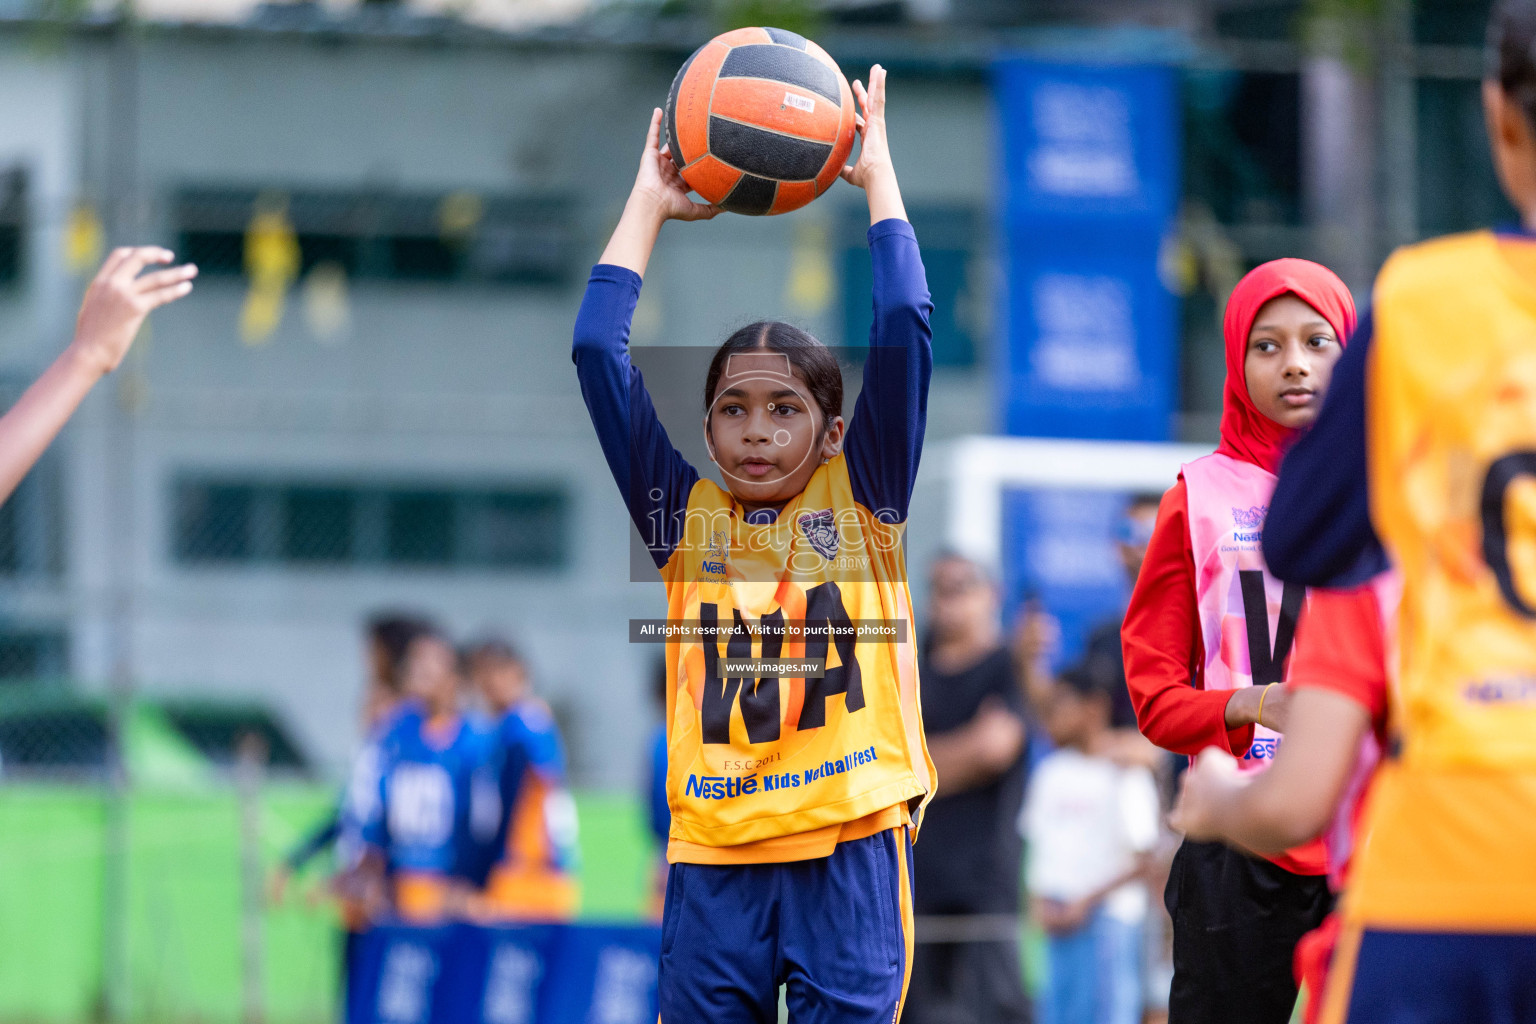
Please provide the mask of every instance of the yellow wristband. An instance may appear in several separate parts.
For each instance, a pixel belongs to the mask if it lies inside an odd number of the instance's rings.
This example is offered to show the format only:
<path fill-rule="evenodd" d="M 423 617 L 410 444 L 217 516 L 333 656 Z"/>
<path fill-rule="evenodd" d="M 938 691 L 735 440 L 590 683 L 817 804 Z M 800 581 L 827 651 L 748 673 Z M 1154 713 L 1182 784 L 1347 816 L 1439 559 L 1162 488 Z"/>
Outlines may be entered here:
<path fill-rule="evenodd" d="M 1263 726 L 1262 718 L 1262 714 L 1264 703 L 1269 689 L 1278 684 L 1270 683 L 1265 686 L 1261 694 L 1257 717 L 1257 724 Z"/>

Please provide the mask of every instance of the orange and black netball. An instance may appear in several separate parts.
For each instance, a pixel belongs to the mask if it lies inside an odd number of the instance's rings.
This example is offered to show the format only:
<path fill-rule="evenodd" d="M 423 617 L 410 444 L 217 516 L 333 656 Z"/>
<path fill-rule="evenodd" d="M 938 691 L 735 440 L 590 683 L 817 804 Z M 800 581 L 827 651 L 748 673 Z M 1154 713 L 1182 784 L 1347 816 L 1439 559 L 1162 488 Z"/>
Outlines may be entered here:
<path fill-rule="evenodd" d="M 779 214 L 802 207 L 831 187 L 850 154 L 855 134 L 854 101 L 847 81 L 829 55 L 813 42 L 793 32 L 772 28 L 743 28 L 717 36 L 694 53 L 678 72 L 667 97 L 665 125 L 672 157 L 687 184 L 705 200 L 733 212 L 752 215 Z"/>

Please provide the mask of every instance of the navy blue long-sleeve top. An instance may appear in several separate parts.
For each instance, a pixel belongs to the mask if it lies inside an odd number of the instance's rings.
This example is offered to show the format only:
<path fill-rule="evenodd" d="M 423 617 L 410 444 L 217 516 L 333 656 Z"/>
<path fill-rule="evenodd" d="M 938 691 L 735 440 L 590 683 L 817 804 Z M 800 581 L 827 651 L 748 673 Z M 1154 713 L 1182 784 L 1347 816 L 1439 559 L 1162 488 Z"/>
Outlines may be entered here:
<path fill-rule="evenodd" d="M 846 430 L 843 449 L 855 500 L 891 524 L 905 521 L 921 453 L 932 364 L 930 319 L 932 304 L 916 239 L 908 221 L 889 218 L 872 226 L 867 233 L 873 267 L 873 320 L 861 391 Z M 680 539 L 689 495 L 700 476 L 671 443 L 656 414 L 641 374 L 627 354 L 630 326 L 641 288 L 641 276 L 625 268 L 601 263 L 594 268 L 575 324 L 573 354 L 582 393 L 611 471 L 657 567 L 664 567 Z M 753 523 L 772 523 L 778 512 L 764 507 L 746 517 Z"/>
<path fill-rule="evenodd" d="M 1313 427 L 1299 439 L 1282 463 L 1264 527 L 1262 541 L 1265 561 L 1271 573 L 1281 580 L 1310 586 L 1343 587 L 1360 584 L 1387 568 L 1387 557 L 1370 519 L 1366 419 L 1367 368 L 1374 320 L 1368 311 L 1361 321 L 1334 369 L 1324 405 Z"/>

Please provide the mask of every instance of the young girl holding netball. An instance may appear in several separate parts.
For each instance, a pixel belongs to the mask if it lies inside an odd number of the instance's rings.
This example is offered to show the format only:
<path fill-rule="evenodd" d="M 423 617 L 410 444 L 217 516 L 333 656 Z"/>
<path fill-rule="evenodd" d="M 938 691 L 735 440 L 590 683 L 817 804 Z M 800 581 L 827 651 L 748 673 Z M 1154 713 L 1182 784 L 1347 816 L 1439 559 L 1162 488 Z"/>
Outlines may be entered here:
<path fill-rule="evenodd" d="M 662 1021 L 769 1022 L 777 1020 L 778 987 L 784 984 L 791 1020 L 886 1024 L 899 1016 L 911 954 L 910 834 L 914 817 L 935 782 L 922 737 L 910 602 L 899 540 L 921 451 L 930 368 L 930 293 L 886 144 L 884 69 L 875 66 L 866 91 L 856 82 L 862 152 L 841 176 L 867 192 L 875 315 L 861 395 L 845 421 L 841 373 L 833 354 L 806 332 L 776 320 L 753 324 L 727 338 L 703 374 L 704 437 L 725 486 L 705 478 L 672 447 L 626 350 L 627 337 L 644 270 L 664 221 L 708 219 L 718 209 L 692 201 L 659 139 L 662 111 L 654 113 L 639 171 L 620 223 L 593 273 L 578 317 L 573 354 L 584 397 L 612 472 L 667 587 L 669 625 L 696 630 L 667 644 L 668 797 L 672 818 L 659 990 Z M 726 659 L 804 658 L 816 668 L 727 670 Z M 859 622 L 896 626 L 905 636 L 858 639 Z"/>
<path fill-rule="evenodd" d="M 1224 325 L 1227 373 L 1218 451 L 1185 466 L 1177 483 L 1165 495 L 1122 630 L 1127 680 L 1142 732 L 1159 747 L 1192 756 L 1213 745 L 1230 751 L 1247 771 L 1263 768 L 1274 755 L 1290 707 L 1285 666 L 1306 591 L 1278 583 L 1265 569 L 1259 537 L 1282 452 L 1316 416 L 1344 342 L 1354 326 L 1355 310 L 1349 292 L 1334 274 L 1315 263 L 1287 258 L 1262 265 L 1239 282 L 1228 303 Z M 1169 1007 L 1172 1024 L 1285 1024 L 1296 1000 L 1291 958 L 1298 938 L 1318 925 L 1331 907 L 1322 850 L 1316 843 L 1260 860 L 1218 844 L 1186 840 L 1174 860 L 1165 897 L 1174 928 L 1174 977 Z"/>

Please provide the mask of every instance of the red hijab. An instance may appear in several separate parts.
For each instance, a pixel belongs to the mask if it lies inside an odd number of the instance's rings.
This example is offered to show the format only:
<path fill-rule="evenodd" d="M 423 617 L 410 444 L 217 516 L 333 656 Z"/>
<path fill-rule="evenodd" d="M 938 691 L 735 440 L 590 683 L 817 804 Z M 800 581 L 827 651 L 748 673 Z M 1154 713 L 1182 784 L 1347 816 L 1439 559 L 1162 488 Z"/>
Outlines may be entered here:
<path fill-rule="evenodd" d="M 1338 276 L 1322 265 L 1302 259 L 1286 258 L 1265 263 L 1246 274 L 1234 289 L 1226 307 L 1224 321 L 1226 372 L 1218 453 L 1253 464 L 1272 473 L 1277 472 L 1281 458 L 1298 431 L 1281 425 L 1257 410 L 1246 385 L 1245 363 L 1249 334 L 1260 309 L 1270 300 L 1291 293 L 1316 310 L 1330 324 L 1343 347 L 1356 324 L 1356 308 L 1350 292 Z"/>

